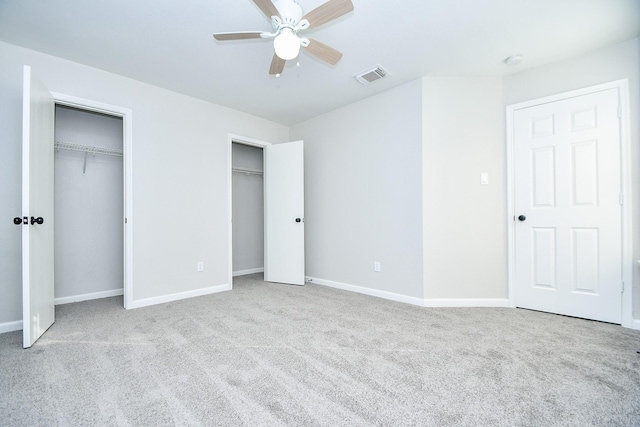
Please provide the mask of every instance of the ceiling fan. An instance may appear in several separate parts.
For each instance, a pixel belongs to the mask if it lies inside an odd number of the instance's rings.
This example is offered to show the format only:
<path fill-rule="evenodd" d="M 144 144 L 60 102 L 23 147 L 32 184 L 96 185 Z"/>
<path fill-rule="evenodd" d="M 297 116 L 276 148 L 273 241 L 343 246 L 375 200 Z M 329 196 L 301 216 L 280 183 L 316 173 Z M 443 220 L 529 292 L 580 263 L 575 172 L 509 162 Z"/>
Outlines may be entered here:
<path fill-rule="evenodd" d="M 301 47 L 305 48 L 307 52 L 334 66 L 342 57 L 342 53 L 331 47 L 314 39 L 302 37 L 298 34 L 305 30 L 317 27 L 351 12 L 354 8 L 351 0 L 330 0 L 305 15 L 301 6 L 294 0 L 252 0 L 271 21 L 274 32 L 255 31 L 251 32 L 217 33 L 213 35 L 216 40 L 223 41 L 249 39 L 274 39 L 273 43 L 275 51 L 268 74 L 279 76 L 283 71 L 286 61 L 294 59 L 298 56 Z"/>

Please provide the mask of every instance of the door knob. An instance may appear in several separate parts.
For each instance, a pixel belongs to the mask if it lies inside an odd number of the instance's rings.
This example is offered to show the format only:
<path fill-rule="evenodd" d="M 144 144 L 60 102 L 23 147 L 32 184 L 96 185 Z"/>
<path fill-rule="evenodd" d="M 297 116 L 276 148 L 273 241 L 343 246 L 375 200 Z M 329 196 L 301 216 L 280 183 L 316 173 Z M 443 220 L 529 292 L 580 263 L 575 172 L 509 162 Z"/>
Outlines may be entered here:
<path fill-rule="evenodd" d="M 300 223 L 301 222 L 301 218 L 296 218 L 295 221 L 296 223 Z"/>
<path fill-rule="evenodd" d="M 518 215 L 518 220 L 520 221 L 524 221 L 526 220 L 526 216 L 524 215 L 520 215 L 519 217 Z"/>
<path fill-rule="evenodd" d="M 14 224 L 17 225 L 21 225 L 23 223 L 23 219 L 20 217 L 15 217 L 13 220 Z M 28 219 L 27 221 L 25 217 L 25 223 L 28 223 Z"/>
<path fill-rule="evenodd" d="M 38 217 L 36 218 L 32 216 L 31 219 L 31 223 L 32 225 L 37 223 L 38 225 L 43 224 L 44 220 L 42 217 Z"/>

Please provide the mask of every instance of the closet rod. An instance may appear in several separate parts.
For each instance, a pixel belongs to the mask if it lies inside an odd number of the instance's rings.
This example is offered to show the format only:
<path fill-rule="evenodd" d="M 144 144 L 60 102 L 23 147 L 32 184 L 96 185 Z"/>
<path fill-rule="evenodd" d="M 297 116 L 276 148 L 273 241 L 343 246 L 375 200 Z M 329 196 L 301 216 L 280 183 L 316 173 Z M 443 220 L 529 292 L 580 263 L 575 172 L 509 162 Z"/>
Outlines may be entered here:
<path fill-rule="evenodd" d="M 91 146 L 87 145 L 68 143 L 56 141 L 54 145 L 55 149 L 62 149 L 76 151 L 81 151 L 87 153 L 108 155 L 115 156 L 123 156 L 123 151 L 115 149 L 98 147 Z"/>
<path fill-rule="evenodd" d="M 249 175 L 251 174 L 256 175 L 263 175 L 263 171 L 255 169 L 244 168 L 240 167 L 232 167 L 232 172 L 243 173 Z"/>

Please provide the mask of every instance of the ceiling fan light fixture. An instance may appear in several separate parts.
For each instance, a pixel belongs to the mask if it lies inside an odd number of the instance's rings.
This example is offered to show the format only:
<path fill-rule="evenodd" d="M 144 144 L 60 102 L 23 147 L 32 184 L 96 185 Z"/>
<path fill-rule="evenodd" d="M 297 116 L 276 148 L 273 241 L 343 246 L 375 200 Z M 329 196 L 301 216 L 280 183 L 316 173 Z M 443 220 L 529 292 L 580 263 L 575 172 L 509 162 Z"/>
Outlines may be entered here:
<path fill-rule="evenodd" d="M 300 38 L 289 28 L 283 28 L 281 32 L 274 40 L 274 49 L 277 56 L 284 60 L 292 60 L 298 56 L 300 49 Z"/>

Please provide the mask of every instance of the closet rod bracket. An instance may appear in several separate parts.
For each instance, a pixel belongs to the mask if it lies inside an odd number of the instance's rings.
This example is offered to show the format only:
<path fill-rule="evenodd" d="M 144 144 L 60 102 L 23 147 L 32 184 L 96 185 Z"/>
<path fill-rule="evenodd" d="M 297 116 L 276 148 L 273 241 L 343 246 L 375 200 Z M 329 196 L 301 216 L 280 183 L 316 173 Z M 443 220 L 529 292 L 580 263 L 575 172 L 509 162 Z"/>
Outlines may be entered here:
<path fill-rule="evenodd" d="M 86 150 L 84 153 L 84 158 L 83 171 L 83 175 L 86 175 L 86 171 L 87 159 L 88 153 Z"/>

